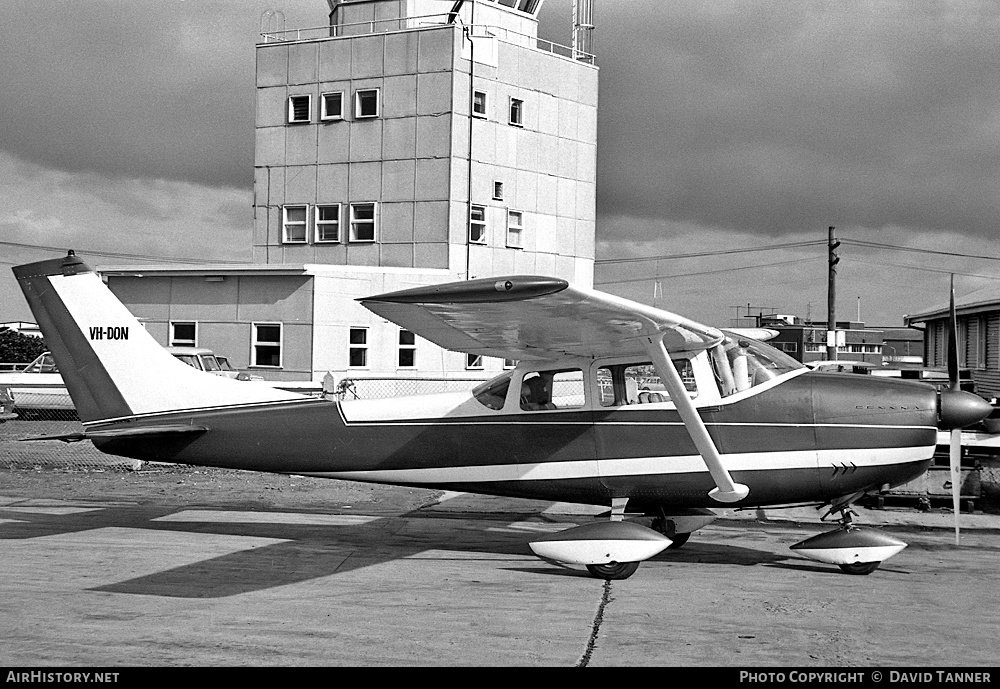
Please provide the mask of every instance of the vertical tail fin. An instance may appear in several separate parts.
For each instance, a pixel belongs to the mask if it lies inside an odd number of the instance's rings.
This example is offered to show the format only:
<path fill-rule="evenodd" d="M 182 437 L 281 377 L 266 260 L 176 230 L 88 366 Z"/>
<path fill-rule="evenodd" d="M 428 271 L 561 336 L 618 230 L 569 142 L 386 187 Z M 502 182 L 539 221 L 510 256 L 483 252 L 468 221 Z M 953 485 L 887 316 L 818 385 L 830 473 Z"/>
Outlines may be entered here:
<path fill-rule="evenodd" d="M 71 252 L 67 256 L 14 267 L 13 271 L 59 368 L 82 421 L 91 421 L 175 410 L 304 399 L 302 395 L 210 375 L 196 370 L 177 360 L 152 338 L 135 318 L 86 264 Z"/>

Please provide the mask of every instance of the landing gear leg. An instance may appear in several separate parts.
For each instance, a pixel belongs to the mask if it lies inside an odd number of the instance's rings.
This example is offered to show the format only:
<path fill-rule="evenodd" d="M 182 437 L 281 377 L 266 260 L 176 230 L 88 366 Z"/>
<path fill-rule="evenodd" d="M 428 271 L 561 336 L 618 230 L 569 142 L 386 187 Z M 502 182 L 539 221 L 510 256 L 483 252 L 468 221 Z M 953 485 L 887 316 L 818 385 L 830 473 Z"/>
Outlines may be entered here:
<path fill-rule="evenodd" d="M 846 533 L 854 532 L 859 528 L 854 523 L 854 518 L 859 515 L 853 510 L 850 502 L 831 509 L 831 513 L 835 510 L 839 510 L 840 514 L 840 530 Z M 875 571 L 880 565 L 882 561 L 873 561 L 871 562 L 859 562 L 843 563 L 839 564 L 840 569 L 846 573 L 853 575 L 868 575 Z"/>
<path fill-rule="evenodd" d="M 684 545 L 690 538 L 691 533 L 680 533 L 676 532 L 676 525 L 673 519 L 669 519 L 663 514 L 652 519 L 651 528 L 671 539 L 671 543 L 666 549 L 678 549 Z"/>

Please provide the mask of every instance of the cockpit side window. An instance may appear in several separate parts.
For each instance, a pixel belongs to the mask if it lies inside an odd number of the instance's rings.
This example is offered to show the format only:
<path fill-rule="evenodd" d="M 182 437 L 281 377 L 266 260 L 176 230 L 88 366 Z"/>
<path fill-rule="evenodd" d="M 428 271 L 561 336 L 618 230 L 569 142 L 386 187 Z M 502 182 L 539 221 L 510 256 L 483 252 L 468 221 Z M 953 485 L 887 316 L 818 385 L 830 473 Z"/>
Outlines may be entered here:
<path fill-rule="evenodd" d="M 523 377 L 520 393 L 520 409 L 527 411 L 579 408 L 585 405 L 584 381 L 582 369 L 564 369 L 549 371 L 529 372 Z"/>

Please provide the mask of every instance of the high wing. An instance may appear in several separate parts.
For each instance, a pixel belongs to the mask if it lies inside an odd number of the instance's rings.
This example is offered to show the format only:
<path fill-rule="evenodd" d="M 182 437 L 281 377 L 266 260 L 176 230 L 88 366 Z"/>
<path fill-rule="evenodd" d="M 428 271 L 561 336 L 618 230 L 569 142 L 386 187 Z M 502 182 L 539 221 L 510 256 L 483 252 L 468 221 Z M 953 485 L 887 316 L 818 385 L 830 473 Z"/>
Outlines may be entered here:
<path fill-rule="evenodd" d="M 546 360 L 569 356 L 593 357 L 647 353 L 650 338 L 662 339 L 667 352 L 696 351 L 709 348 L 723 340 L 722 332 L 672 313 L 598 291 L 573 286 L 561 279 L 536 276 L 511 276 L 471 280 L 411 289 L 367 297 L 359 300 L 369 310 L 446 349 L 507 359 Z"/>

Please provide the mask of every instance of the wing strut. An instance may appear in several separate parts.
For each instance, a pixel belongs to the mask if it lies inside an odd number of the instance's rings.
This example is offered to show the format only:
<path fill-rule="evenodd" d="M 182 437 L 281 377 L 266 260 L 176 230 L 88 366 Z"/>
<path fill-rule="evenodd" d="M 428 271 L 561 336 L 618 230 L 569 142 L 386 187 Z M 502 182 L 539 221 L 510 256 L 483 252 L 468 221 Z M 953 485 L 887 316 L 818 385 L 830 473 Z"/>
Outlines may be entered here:
<path fill-rule="evenodd" d="M 717 487 L 710 491 L 709 496 L 720 502 L 729 503 L 738 501 L 748 496 L 749 488 L 742 484 L 736 484 L 722 462 L 717 449 L 702 420 L 690 398 L 681 378 L 664 345 L 662 335 L 647 338 L 647 350 L 679 413 L 698 451 L 704 460 Z"/>

